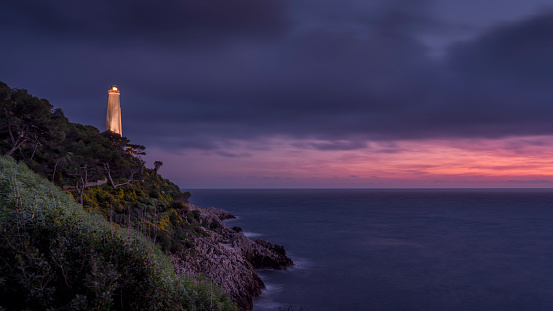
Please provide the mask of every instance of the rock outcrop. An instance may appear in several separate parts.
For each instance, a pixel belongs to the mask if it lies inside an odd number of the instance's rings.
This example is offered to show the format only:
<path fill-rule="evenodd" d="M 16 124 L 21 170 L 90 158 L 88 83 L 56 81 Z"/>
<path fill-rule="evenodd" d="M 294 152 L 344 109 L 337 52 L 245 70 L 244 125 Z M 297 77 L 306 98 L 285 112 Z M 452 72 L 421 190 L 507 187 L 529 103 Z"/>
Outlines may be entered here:
<path fill-rule="evenodd" d="M 186 203 L 190 210 L 196 210 L 200 212 L 200 221 L 206 232 L 207 236 L 201 237 L 194 237 L 194 247 L 174 256 L 174 262 L 178 272 L 185 274 L 191 274 L 196 275 L 203 274 L 225 290 L 241 310 L 251 310 L 253 306 L 252 299 L 260 295 L 265 285 L 255 270 L 264 268 L 283 269 L 293 265 L 292 260 L 286 256 L 284 247 L 261 239 L 251 240 L 244 235 L 239 227 L 227 228 L 222 220 L 235 217 L 224 210 L 211 207 L 203 208 L 190 203 Z"/>

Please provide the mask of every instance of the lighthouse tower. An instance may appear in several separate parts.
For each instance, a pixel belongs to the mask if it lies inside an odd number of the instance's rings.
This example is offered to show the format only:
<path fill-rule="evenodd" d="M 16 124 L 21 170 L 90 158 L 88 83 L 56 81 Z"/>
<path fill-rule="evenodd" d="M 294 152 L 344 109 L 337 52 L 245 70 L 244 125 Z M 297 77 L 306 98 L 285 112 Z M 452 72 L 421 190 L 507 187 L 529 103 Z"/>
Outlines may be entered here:
<path fill-rule="evenodd" d="M 122 136 L 121 110 L 119 97 L 120 93 L 117 86 L 113 85 L 110 90 L 108 90 L 109 97 L 108 100 L 108 104 L 106 122 L 106 131 L 111 131 L 118 134 Z"/>

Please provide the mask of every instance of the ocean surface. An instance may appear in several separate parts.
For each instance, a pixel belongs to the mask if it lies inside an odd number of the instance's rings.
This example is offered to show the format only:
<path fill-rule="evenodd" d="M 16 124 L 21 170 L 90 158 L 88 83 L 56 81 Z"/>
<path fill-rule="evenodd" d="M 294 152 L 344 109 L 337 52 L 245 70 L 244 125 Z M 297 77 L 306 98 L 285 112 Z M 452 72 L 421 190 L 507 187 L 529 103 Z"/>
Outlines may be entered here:
<path fill-rule="evenodd" d="M 267 287 L 261 298 L 254 300 L 254 311 L 285 309 L 292 305 L 299 309 L 314 311 L 323 310 L 553 310 L 553 189 L 444 189 L 432 190 L 424 189 L 280 190 L 191 190 L 192 196 L 190 201 L 200 206 L 222 208 L 237 216 L 236 220 L 227 221 L 227 226 L 240 226 L 250 238 L 261 238 L 284 245 L 296 265 L 286 270 L 265 270 L 259 272 Z"/>

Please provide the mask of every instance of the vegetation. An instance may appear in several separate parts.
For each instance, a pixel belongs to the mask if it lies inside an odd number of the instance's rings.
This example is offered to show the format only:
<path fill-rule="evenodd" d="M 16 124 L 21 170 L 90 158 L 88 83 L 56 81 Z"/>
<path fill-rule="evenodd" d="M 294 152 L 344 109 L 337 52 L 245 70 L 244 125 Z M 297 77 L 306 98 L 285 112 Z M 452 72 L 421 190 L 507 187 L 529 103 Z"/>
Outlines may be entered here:
<path fill-rule="evenodd" d="M 156 174 L 151 170 L 147 170 L 143 182 L 133 182 L 132 186 L 115 188 L 109 186 L 93 187 L 88 188 L 84 196 L 84 206 L 86 210 L 101 214 L 112 223 L 116 224 L 122 227 L 132 228 L 150 237 L 159 244 L 163 251 L 168 251 L 172 253 L 177 253 L 184 249 L 193 246 L 191 236 L 205 235 L 199 224 L 199 211 L 190 211 L 181 201 L 174 199 L 182 196 L 186 198 L 190 195 L 181 193 L 177 186 Z"/>
<path fill-rule="evenodd" d="M 114 188 L 129 185 L 134 181 L 142 179 L 145 172 L 144 162 L 140 157 L 145 154 L 145 146 L 133 144 L 126 138 L 112 132 L 100 133 L 99 129 L 69 122 L 61 109 L 55 109 L 46 99 L 39 99 L 29 94 L 26 90 L 16 89 L 11 89 L 4 83 L 0 82 L 0 147 L 3 152 L 4 156 L 11 156 L 16 159 L 24 162 L 33 170 L 39 174 L 48 178 L 60 186 L 70 188 L 82 204 L 85 190 L 92 185 L 96 185 L 99 180 L 103 180 Z"/>
<path fill-rule="evenodd" d="M 176 275 L 167 253 L 177 253 L 192 246 L 192 236 L 205 234 L 199 225 L 199 212 L 190 212 L 184 204 L 191 194 L 180 192 L 179 187 L 156 173 L 164 163 L 157 161 L 152 169 L 146 168 L 141 156 L 145 154 L 145 146 L 133 144 L 126 138 L 111 132 L 102 133 L 95 128 L 69 122 L 60 109 L 55 109 L 47 100 L 35 98 L 25 90 L 11 89 L 0 81 L 0 150 L 4 156 L 0 162 L 0 309 L 65 310 L 235 310 L 236 308 L 221 289 L 212 286 L 209 280 Z"/>
<path fill-rule="evenodd" d="M 217 288 L 212 291 L 208 280 L 196 280 L 176 274 L 169 258 L 148 239 L 135 230 L 124 229 L 110 223 L 96 213 L 86 213 L 81 206 L 74 203 L 73 198 L 25 167 L 8 158 L 0 158 L 0 165 L 0 253 L 0 305 L 7 309 L 68 310 L 235 310 L 234 306 L 223 292 Z"/>
<path fill-rule="evenodd" d="M 60 109 L 55 109 L 47 100 L 34 97 L 25 90 L 11 89 L 4 83 L 0 83 L 0 150 L 6 156 L 10 156 L 24 163 L 30 168 L 72 194 L 87 211 L 93 211 L 103 216 L 111 222 L 125 227 L 137 229 L 159 243 L 164 251 L 177 252 L 192 245 L 190 236 L 204 234 L 198 224 L 198 216 L 188 211 L 180 201 L 186 201 L 191 193 L 181 193 L 178 186 L 158 175 L 157 171 L 164 164 L 160 161 L 156 161 L 153 169 L 148 169 L 141 158 L 145 153 L 145 147 L 137 144 L 131 144 L 129 139 L 112 132 L 101 132 L 94 127 L 69 122 Z"/>

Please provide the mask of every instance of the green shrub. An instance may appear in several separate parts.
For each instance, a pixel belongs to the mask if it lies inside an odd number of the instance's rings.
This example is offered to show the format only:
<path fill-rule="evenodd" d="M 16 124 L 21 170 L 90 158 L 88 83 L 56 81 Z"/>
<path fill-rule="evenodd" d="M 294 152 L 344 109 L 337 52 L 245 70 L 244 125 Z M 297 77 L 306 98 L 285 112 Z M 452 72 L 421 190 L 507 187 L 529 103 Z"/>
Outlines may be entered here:
<path fill-rule="evenodd" d="M 208 280 L 176 275 L 172 263 L 151 240 L 134 230 L 123 229 L 107 221 L 97 212 L 88 213 L 69 196 L 47 181 L 33 173 L 23 165 L 17 165 L 12 159 L 0 158 L 0 306 L 9 310 L 210 310 L 237 310 L 221 288 L 212 287 Z M 97 208 L 101 211 L 100 203 Z"/>

